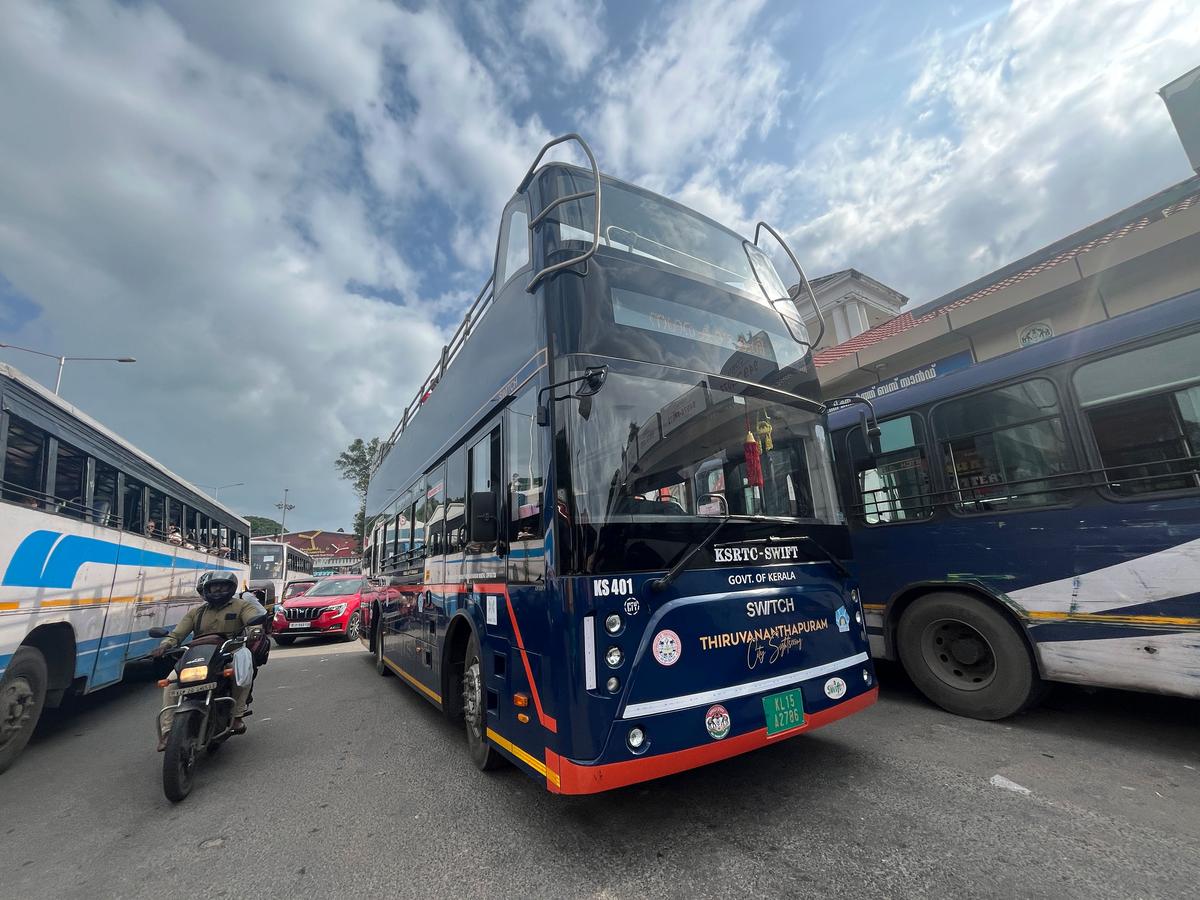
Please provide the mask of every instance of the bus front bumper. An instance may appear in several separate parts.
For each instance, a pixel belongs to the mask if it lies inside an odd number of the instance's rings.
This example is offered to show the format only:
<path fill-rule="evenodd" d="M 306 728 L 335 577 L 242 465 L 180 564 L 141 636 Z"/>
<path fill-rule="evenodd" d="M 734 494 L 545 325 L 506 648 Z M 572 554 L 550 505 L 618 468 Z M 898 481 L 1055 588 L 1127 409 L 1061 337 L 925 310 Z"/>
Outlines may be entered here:
<path fill-rule="evenodd" d="M 651 754 L 619 762 L 585 765 L 560 756 L 549 749 L 545 752 L 547 787 L 552 793 L 571 794 L 589 794 L 602 792 L 677 773 L 736 756 L 817 729 L 863 710 L 874 704 L 878 698 L 878 686 L 873 687 L 826 709 L 807 714 L 803 725 L 769 736 L 766 727 L 696 746 L 655 755 Z"/>

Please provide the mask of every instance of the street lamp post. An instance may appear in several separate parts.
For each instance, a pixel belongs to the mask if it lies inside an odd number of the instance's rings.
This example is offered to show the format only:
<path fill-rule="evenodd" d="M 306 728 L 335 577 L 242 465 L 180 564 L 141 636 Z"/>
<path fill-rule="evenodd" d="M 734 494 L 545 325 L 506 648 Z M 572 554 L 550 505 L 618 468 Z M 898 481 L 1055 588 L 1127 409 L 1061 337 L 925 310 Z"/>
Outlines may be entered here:
<path fill-rule="evenodd" d="M 0 343 L 0 348 L 13 349 L 57 360 L 58 366 L 56 381 L 54 391 L 55 395 L 59 395 L 64 367 L 67 361 L 104 361 L 122 363 L 135 363 L 136 359 L 132 357 L 106 358 L 100 357 L 86 357 L 58 355 L 15 345 Z"/>
<path fill-rule="evenodd" d="M 288 504 L 287 499 L 289 489 L 285 488 L 282 502 L 275 504 L 276 508 L 281 510 L 280 535 L 280 541 L 282 541 L 286 532 L 286 515 L 288 511 L 295 508 L 294 504 Z"/>
<path fill-rule="evenodd" d="M 231 487 L 244 486 L 245 483 L 238 482 L 217 486 L 211 486 L 197 483 L 197 486 L 203 488 L 213 491 L 213 499 L 218 501 L 220 490 Z"/>

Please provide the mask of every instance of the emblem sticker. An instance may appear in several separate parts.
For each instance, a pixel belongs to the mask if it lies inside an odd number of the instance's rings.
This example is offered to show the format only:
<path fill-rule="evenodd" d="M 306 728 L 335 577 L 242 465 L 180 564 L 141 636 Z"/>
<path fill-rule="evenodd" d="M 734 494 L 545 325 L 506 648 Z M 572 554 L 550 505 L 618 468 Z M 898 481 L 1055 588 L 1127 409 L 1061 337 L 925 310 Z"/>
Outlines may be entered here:
<path fill-rule="evenodd" d="M 624 609 L 627 615 L 632 616 L 636 616 L 640 610 L 640 603 L 636 597 L 629 597 L 624 604 Z"/>
<path fill-rule="evenodd" d="M 679 660 L 681 649 L 681 644 L 679 636 L 673 630 L 662 630 L 656 634 L 652 642 L 652 648 L 654 657 L 659 664 L 665 666 L 670 666 Z"/>
<path fill-rule="evenodd" d="M 839 632 L 848 632 L 850 628 L 850 620 L 845 605 L 838 608 L 835 614 L 835 619 L 837 626 Z"/>
<path fill-rule="evenodd" d="M 716 740 L 724 739 L 729 733 L 731 726 L 731 718 L 726 708 L 718 704 L 710 707 L 705 715 L 705 725 L 710 737 Z"/>
<path fill-rule="evenodd" d="M 839 699 L 845 695 L 847 690 L 847 686 L 844 680 L 839 677 L 832 677 L 825 682 L 824 691 L 828 697 L 835 700 Z"/>

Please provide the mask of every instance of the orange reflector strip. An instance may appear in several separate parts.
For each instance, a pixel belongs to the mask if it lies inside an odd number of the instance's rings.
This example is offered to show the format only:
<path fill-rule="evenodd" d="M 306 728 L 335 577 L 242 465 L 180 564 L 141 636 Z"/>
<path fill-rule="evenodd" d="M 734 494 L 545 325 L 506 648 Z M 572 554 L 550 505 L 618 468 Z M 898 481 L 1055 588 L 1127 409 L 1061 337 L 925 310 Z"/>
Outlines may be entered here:
<path fill-rule="evenodd" d="M 166 678 L 158 680 L 157 684 L 160 688 L 165 688 L 170 684 L 169 679 Z"/>
<path fill-rule="evenodd" d="M 531 720 L 528 715 L 524 713 L 518 713 L 517 718 L 519 722 L 523 724 L 527 723 Z"/>
<path fill-rule="evenodd" d="M 529 703 L 529 696 L 524 693 L 515 693 L 513 696 L 513 701 L 516 706 L 521 708 L 528 707 Z"/>
<path fill-rule="evenodd" d="M 234 676 L 234 668 L 226 668 L 223 673 L 225 677 L 230 678 Z"/>

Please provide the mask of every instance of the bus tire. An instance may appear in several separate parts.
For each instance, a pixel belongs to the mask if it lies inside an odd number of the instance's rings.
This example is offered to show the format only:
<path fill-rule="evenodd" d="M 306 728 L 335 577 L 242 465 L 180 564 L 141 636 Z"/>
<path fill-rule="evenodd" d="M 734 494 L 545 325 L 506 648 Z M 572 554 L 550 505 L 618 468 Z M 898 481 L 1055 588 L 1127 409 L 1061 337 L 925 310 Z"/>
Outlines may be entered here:
<path fill-rule="evenodd" d="M 463 717 L 469 753 L 475 766 L 482 771 L 494 770 L 502 765 L 503 759 L 486 735 L 486 695 L 479 642 L 477 636 L 473 632 L 469 640 L 464 661 L 462 681 L 462 703 Z"/>
<path fill-rule="evenodd" d="M 272 635 L 276 643 L 281 646 L 289 646 L 293 644 L 295 640 L 295 637 L 290 635 Z"/>
<path fill-rule="evenodd" d="M 375 637 L 375 666 L 377 674 L 383 677 L 391 676 L 391 671 L 385 663 L 383 643 L 380 624 L 376 624 L 374 629 Z"/>
<path fill-rule="evenodd" d="M 974 597 L 945 591 L 920 597 L 905 610 L 898 625 L 897 638 L 899 656 L 907 674 L 927 698 L 950 713 L 988 721 L 1008 718 L 1033 704 L 1041 694 L 1041 683 L 1029 650 L 1020 631 L 1003 613 Z"/>
<path fill-rule="evenodd" d="M 34 647 L 20 647 L 13 656 L 0 683 L 0 773 L 4 772 L 24 749 L 35 729 L 44 706 L 48 687 L 48 668 L 43 654 Z"/>

